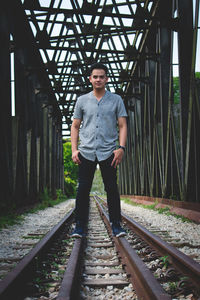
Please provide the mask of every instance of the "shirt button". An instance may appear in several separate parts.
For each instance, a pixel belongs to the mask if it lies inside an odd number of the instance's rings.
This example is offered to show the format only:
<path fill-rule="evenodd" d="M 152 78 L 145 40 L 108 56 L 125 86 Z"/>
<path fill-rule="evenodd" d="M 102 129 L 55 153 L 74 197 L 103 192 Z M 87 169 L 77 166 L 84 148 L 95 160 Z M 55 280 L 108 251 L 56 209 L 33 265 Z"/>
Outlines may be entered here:
<path fill-rule="evenodd" d="M 98 128 L 98 126 L 95 127 Z"/>

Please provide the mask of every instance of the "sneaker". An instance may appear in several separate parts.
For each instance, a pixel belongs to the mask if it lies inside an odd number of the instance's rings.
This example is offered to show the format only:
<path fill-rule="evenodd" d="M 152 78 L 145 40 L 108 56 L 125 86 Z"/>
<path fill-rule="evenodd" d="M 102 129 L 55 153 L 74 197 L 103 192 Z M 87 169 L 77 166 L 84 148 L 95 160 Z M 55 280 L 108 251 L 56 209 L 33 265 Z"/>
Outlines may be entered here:
<path fill-rule="evenodd" d="M 120 226 L 120 222 L 113 222 L 112 225 L 113 236 L 120 237 L 125 236 L 126 234 L 125 230 Z"/>
<path fill-rule="evenodd" d="M 73 237 L 82 238 L 84 235 L 84 229 L 82 225 L 81 225 L 78 221 L 74 230 L 71 235 L 71 237 Z"/>

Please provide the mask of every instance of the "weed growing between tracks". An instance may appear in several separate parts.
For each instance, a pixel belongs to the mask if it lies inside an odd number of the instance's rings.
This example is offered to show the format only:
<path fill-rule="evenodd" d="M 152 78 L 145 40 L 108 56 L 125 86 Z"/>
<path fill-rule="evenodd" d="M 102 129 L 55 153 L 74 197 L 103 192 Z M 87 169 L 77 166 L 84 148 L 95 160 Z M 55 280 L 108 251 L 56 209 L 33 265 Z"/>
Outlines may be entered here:
<path fill-rule="evenodd" d="M 169 265 L 169 258 L 167 255 L 162 257 L 159 259 L 163 262 L 163 266 L 164 268 L 165 266 L 166 270 Z"/>

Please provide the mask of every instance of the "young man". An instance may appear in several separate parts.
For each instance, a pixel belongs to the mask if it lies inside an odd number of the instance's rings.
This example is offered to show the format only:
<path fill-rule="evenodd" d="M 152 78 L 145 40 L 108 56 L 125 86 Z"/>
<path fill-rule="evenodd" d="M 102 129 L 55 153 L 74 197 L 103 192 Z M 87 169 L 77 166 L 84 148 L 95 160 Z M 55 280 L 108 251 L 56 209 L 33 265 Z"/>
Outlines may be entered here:
<path fill-rule="evenodd" d="M 120 198 L 117 184 L 116 167 L 121 161 L 124 154 L 127 135 L 127 124 L 126 120 L 127 114 L 121 97 L 106 90 L 105 86 L 108 81 L 107 73 L 108 71 L 106 66 L 100 63 L 97 63 L 91 66 L 89 79 L 93 87 L 93 91 L 78 98 L 75 106 L 73 123 L 71 129 L 72 160 L 79 165 L 79 183 L 76 200 L 76 227 L 72 235 L 75 237 L 81 237 L 84 235 L 85 225 L 87 222 L 89 206 L 89 195 L 96 167 L 99 164 L 107 196 L 108 209 L 109 213 L 109 218 L 112 225 L 113 235 L 118 237 L 126 234 L 120 225 L 121 217 Z M 116 142 L 119 138 L 119 145 L 116 150 Z M 78 147 L 79 137 L 80 131 L 80 143 Z M 117 126 L 119 130 L 119 136 L 118 133 Z"/>

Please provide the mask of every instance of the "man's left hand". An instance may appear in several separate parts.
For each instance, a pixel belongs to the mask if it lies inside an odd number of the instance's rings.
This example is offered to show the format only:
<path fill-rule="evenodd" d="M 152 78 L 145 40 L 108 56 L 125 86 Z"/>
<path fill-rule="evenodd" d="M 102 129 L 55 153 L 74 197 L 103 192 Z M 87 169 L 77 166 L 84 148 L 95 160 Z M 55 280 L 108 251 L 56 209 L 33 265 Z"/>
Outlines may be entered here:
<path fill-rule="evenodd" d="M 115 166 L 113 167 L 116 168 L 118 164 L 119 165 L 121 162 L 124 154 L 124 150 L 121 148 L 118 149 L 113 151 L 114 155 L 113 162 L 112 160 L 111 166 Z"/>

